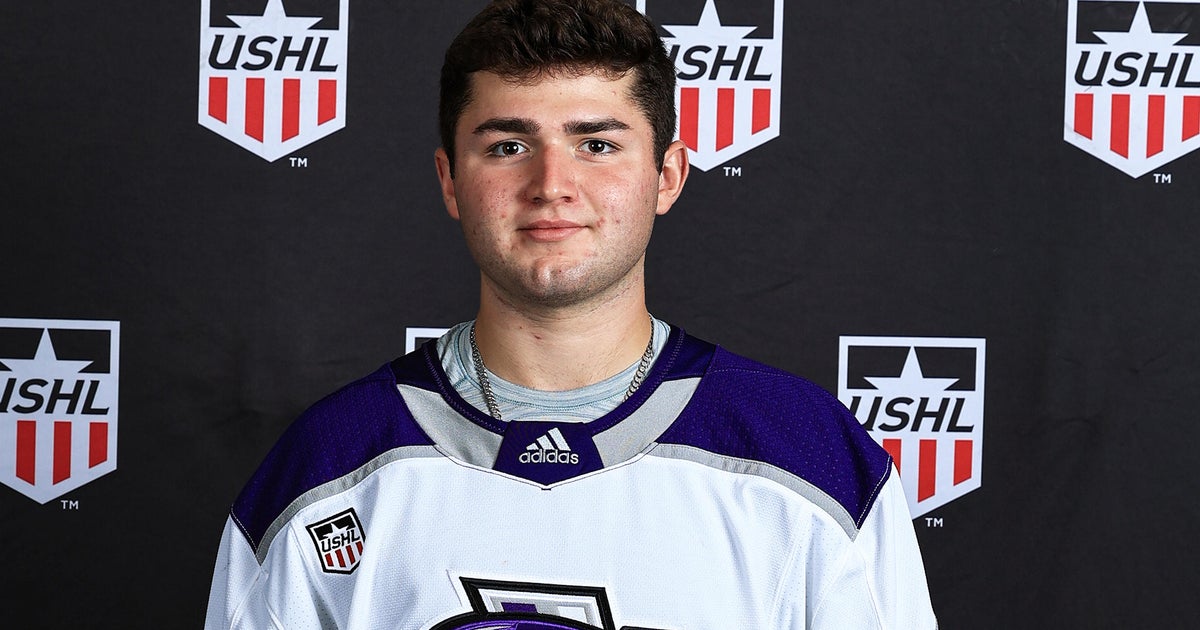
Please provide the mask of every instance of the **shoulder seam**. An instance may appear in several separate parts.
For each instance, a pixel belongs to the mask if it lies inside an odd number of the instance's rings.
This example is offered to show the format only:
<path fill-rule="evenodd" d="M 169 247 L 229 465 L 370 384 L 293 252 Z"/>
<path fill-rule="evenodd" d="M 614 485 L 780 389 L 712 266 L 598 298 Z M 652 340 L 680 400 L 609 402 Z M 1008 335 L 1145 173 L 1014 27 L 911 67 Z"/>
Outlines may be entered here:
<path fill-rule="evenodd" d="M 250 545 L 252 550 L 257 554 L 258 545 L 253 538 L 248 530 L 237 516 L 236 511 L 231 508 L 229 512 L 230 518 Z"/>
<path fill-rule="evenodd" d="M 861 528 L 869 512 L 874 505 L 883 486 L 890 477 L 893 467 L 893 460 L 890 454 L 887 455 L 887 463 L 883 472 L 869 496 L 867 501 L 864 502 L 863 510 L 858 516 L 856 522 L 857 526 Z"/>

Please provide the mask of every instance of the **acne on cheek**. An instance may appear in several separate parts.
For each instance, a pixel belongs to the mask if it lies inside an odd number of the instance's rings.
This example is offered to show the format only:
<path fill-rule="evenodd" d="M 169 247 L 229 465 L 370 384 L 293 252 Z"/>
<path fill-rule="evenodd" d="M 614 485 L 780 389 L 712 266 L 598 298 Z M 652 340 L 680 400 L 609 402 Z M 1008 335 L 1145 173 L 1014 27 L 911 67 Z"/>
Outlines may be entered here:
<path fill-rule="evenodd" d="M 479 207 L 489 209 L 494 209 L 496 217 L 500 219 L 507 219 L 510 215 L 511 211 L 507 209 L 508 205 L 503 194 L 496 193 L 488 196 L 484 202 Z"/>

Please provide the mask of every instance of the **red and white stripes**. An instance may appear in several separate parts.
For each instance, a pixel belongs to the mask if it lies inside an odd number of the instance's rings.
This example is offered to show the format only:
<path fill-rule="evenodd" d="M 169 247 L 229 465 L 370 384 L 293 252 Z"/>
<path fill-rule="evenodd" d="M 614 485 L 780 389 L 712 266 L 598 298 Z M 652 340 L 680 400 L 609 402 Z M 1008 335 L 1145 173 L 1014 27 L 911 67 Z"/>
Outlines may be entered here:
<path fill-rule="evenodd" d="M 38 422 L 33 420 L 17 420 L 16 425 L 16 477 L 32 485 L 38 484 L 39 457 Z M 50 471 L 52 484 L 58 484 L 71 477 L 73 454 L 76 450 L 74 428 L 76 424 L 70 421 L 61 420 L 52 422 L 50 454 Z M 86 439 L 87 467 L 93 468 L 107 461 L 109 452 L 109 422 L 86 422 L 87 435 L 79 438 Z"/>
<path fill-rule="evenodd" d="M 240 90 L 243 96 L 238 103 L 231 94 L 231 87 L 229 77 L 208 77 L 208 117 L 226 124 L 231 122 L 231 107 L 240 107 L 244 134 L 259 142 L 266 142 L 268 130 L 278 129 L 279 137 L 269 139 L 285 142 L 300 135 L 304 125 L 302 101 L 303 88 L 314 79 L 284 78 L 278 86 L 270 86 L 267 79 L 260 77 L 245 78 Z M 338 83 L 337 79 L 316 79 L 316 109 L 309 123 L 319 126 L 337 118 Z M 268 124 L 270 111 L 279 111 L 279 127 Z M 278 103 L 269 102 L 272 87 L 278 92 Z"/>
<path fill-rule="evenodd" d="M 1163 152 L 1169 141 L 1185 142 L 1200 134 L 1200 96 L 1182 96 L 1169 99 L 1164 94 L 1152 94 L 1136 98 L 1127 93 L 1117 93 L 1102 95 L 1084 92 L 1075 94 L 1072 126 L 1075 133 L 1090 140 L 1106 141 L 1108 150 L 1126 159 L 1140 159 L 1153 157 Z"/>
<path fill-rule="evenodd" d="M 705 90 L 703 96 L 715 97 L 715 117 L 711 122 L 715 130 L 712 147 L 701 148 L 701 128 L 709 122 L 702 119 L 702 87 L 681 87 L 679 95 L 679 136 L 686 146 L 693 151 L 709 150 L 720 151 L 733 145 L 741 132 L 750 135 L 758 134 L 771 126 L 772 92 L 771 88 L 753 88 L 750 102 L 750 123 L 748 129 L 739 128 L 737 121 L 738 88 L 727 87 Z"/>
<path fill-rule="evenodd" d="M 330 552 L 325 553 L 325 566 L 330 567 L 336 566 L 344 569 L 353 565 L 357 562 L 356 551 L 358 556 L 361 556 L 363 549 L 363 544 L 360 540 L 351 545 L 347 545 Z"/>
<path fill-rule="evenodd" d="M 903 467 L 903 440 L 896 438 L 882 439 L 882 446 L 892 457 L 902 477 L 916 473 L 917 503 L 933 497 L 937 493 L 939 481 L 938 464 L 939 441 L 949 445 L 950 440 L 920 439 L 917 446 L 917 460 L 915 467 L 910 461 L 908 470 Z M 974 441 L 967 439 L 953 440 L 952 470 L 949 480 L 954 487 L 971 479 L 974 473 Z"/>

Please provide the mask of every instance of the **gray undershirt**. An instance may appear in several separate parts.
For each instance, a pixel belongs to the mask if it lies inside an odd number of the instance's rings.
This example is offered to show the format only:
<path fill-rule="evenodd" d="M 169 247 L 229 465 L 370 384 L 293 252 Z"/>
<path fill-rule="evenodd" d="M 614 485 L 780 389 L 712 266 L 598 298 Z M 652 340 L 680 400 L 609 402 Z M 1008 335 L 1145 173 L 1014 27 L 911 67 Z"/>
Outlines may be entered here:
<path fill-rule="evenodd" d="M 528 388 L 505 380 L 486 370 L 503 421 L 528 421 L 587 422 L 603 416 L 621 403 L 638 367 L 640 359 L 623 371 L 602 381 L 576 389 L 561 391 L 545 391 Z M 436 348 L 443 368 L 455 390 L 470 404 L 484 413 L 489 413 L 472 363 L 469 336 L 472 321 L 468 321 L 454 326 L 438 339 Z M 655 361 L 665 344 L 670 333 L 669 325 L 653 318 L 654 333 L 653 348 Z"/>

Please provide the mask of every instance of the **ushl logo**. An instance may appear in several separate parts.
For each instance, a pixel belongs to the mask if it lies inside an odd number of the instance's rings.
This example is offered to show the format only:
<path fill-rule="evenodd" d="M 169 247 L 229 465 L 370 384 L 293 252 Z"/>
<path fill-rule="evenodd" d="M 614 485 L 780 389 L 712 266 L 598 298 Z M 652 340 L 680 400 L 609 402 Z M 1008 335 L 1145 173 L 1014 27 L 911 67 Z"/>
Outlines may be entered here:
<path fill-rule="evenodd" d="M 274 161 L 345 127 L 348 9 L 348 0 L 322 0 L 296 4 L 309 8 L 316 6 L 325 9 L 316 16 L 300 16 L 287 10 L 281 0 L 262 0 L 201 0 L 201 22 L 199 90 L 199 124 L 268 161 Z"/>
<path fill-rule="evenodd" d="M 844 337 L 840 338 L 838 396 L 870 434 L 890 453 L 899 471 L 912 516 L 916 518 L 981 487 L 983 430 L 985 339 L 886 337 Z"/>
<path fill-rule="evenodd" d="M 692 22 L 680 24 L 672 22 L 674 16 L 658 9 L 661 0 L 638 0 L 637 8 L 656 22 L 670 35 L 663 39 L 679 73 L 676 99 L 679 121 L 679 139 L 688 146 L 691 165 L 706 172 L 779 136 L 781 77 L 783 42 L 783 0 L 773 0 L 768 25 L 724 25 L 714 0 L 706 0 L 702 13 Z M 726 1 L 723 5 L 726 10 L 754 8 L 752 3 Z M 760 32 L 768 30 L 770 35 L 765 37 Z M 654 6 L 647 12 L 648 2 Z"/>
<path fill-rule="evenodd" d="M 1200 23 L 1192 18 L 1200 3 L 1169 0 L 1150 2 L 1128 2 L 1072 0 L 1068 7 L 1067 57 L 1065 101 L 1065 140 L 1131 176 L 1141 176 L 1200 147 L 1200 61 L 1194 60 L 1200 45 Z"/>
<path fill-rule="evenodd" d="M 116 469 L 119 344 L 119 322 L 101 321 L 0 319 L 0 482 L 43 505 Z"/>
<path fill-rule="evenodd" d="M 330 573 L 350 574 L 358 567 L 365 547 L 365 532 L 356 512 L 351 508 L 306 527 L 316 547 L 323 571 Z"/>

